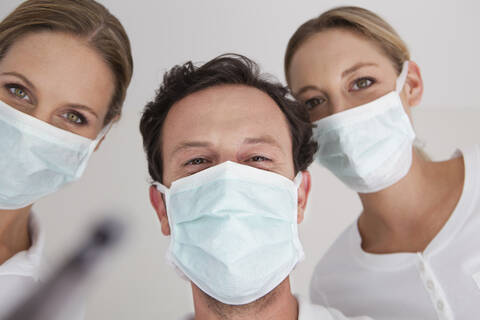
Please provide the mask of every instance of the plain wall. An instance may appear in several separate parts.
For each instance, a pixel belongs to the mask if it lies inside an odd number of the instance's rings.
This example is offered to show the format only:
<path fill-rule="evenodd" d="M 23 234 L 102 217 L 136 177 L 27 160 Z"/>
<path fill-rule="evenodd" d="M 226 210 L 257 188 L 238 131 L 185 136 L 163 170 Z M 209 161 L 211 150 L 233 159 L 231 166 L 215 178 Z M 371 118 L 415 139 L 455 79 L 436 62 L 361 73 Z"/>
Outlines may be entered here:
<path fill-rule="evenodd" d="M 478 40 L 480 1 L 398 1 L 370 0 L 344 2 L 331 0 L 319 1 L 227 1 L 223 0 L 185 1 L 133 1 L 103 0 L 104 4 L 122 21 L 131 39 L 135 63 L 135 74 L 129 91 L 121 121 L 113 127 L 99 151 L 95 153 L 83 178 L 78 182 L 38 202 L 34 209 L 40 216 L 47 234 L 46 254 L 54 264 L 75 247 L 90 225 L 106 212 L 119 212 L 130 227 L 129 238 L 104 267 L 93 288 L 87 309 L 87 319 L 173 319 L 192 309 L 190 288 L 163 260 L 169 239 L 160 234 L 160 226 L 148 198 L 149 179 L 138 126 L 141 109 L 154 94 L 166 69 L 189 60 L 204 62 L 222 53 L 233 52 L 244 54 L 260 63 L 262 69 L 283 81 L 283 54 L 289 37 L 301 23 L 325 10 L 337 5 L 352 4 L 363 6 L 380 14 L 393 25 L 411 48 L 412 59 L 420 65 L 425 85 L 424 97 L 420 106 L 414 109 L 413 116 L 418 135 L 426 144 L 426 150 L 435 159 L 446 159 L 458 146 L 463 147 L 479 142 L 480 130 L 477 123 L 480 118 L 480 105 L 477 98 L 480 48 Z M 324 169 L 315 164 L 310 168 L 313 178 L 313 185 L 305 220 L 299 227 L 307 258 L 293 272 L 293 291 L 308 295 L 308 284 L 314 265 L 336 237 L 360 212 L 361 208 L 356 194 L 349 190 Z M 22 1 L 14 0 L 0 0 L 0 15 L 6 15 Z"/>

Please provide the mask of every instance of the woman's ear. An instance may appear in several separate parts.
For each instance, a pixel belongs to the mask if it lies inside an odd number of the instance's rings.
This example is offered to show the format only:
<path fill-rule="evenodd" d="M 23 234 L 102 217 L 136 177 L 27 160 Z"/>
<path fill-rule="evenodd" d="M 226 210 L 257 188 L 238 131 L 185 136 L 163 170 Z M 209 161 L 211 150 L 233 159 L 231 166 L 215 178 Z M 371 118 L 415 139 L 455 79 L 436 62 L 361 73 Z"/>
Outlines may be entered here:
<path fill-rule="evenodd" d="M 309 172 L 307 171 L 302 171 L 302 180 L 300 185 L 298 189 L 297 215 L 297 222 L 298 224 L 302 222 L 304 218 L 304 214 L 306 207 L 310 190 L 311 186 L 311 176 Z"/>
<path fill-rule="evenodd" d="M 152 185 L 149 189 L 150 201 L 152 206 L 155 210 L 160 221 L 162 233 L 166 236 L 170 236 L 170 230 L 167 213 L 166 214 L 166 209 L 162 193 L 158 191 L 156 187 Z"/>
<path fill-rule="evenodd" d="M 409 61 L 408 66 L 408 72 L 404 88 L 402 91 L 405 95 L 406 102 L 409 107 L 413 107 L 419 104 L 421 100 L 423 93 L 423 82 L 419 66 L 413 61 Z"/>

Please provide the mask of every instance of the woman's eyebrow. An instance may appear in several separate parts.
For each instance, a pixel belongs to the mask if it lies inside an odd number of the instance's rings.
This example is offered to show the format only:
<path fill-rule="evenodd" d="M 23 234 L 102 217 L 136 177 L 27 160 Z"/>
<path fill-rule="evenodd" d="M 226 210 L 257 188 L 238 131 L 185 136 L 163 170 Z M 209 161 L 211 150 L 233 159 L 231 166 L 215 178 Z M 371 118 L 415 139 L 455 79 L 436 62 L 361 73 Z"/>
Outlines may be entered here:
<path fill-rule="evenodd" d="M 297 92 L 292 92 L 292 95 L 295 97 L 297 97 L 303 93 L 309 90 L 322 91 L 319 88 L 313 85 L 308 85 L 303 87 Z"/>
<path fill-rule="evenodd" d="M 72 103 L 74 104 L 69 104 L 69 105 L 71 108 L 78 109 L 86 111 L 90 113 L 97 118 L 98 118 L 98 116 L 96 112 L 91 108 L 87 106 L 79 104 Z"/>
<path fill-rule="evenodd" d="M 15 72 L 4 72 L 0 74 L 1 75 L 14 76 L 21 79 L 24 82 L 33 90 L 36 90 L 36 88 L 32 82 L 25 76 L 19 73 Z"/>
<path fill-rule="evenodd" d="M 378 66 L 378 64 L 370 62 L 360 62 L 342 72 L 341 78 L 342 76 L 342 78 L 354 72 L 363 67 L 370 66 Z"/>

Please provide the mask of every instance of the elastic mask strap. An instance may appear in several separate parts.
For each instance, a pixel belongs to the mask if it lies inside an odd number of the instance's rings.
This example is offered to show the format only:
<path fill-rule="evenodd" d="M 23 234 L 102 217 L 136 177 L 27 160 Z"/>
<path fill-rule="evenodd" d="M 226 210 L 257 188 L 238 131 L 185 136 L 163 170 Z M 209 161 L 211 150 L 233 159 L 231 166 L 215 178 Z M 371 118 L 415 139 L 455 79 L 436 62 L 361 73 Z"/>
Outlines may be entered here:
<path fill-rule="evenodd" d="M 95 149 L 102 138 L 104 138 L 107 133 L 111 128 L 113 124 L 113 122 L 111 122 L 105 126 L 100 132 L 97 136 L 92 142 L 90 146 L 90 153 L 92 153 L 94 149 Z"/>
<path fill-rule="evenodd" d="M 173 220 L 171 216 L 170 217 L 170 212 L 168 208 L 167 201 L 167 195 L 170 191 L 170 189 L 158 182 L 153 182 L 152 185 L 154 185 L 158 191 L 162 193 L 165 196 L 163 197 L 165 208 L 167 211 L 168 222 L 170 227 L 171 233 L 172 236 L 174 233 Z"/>
<path fill-rule="evenodd" d="M 89 146 L 88 152 L 77 170 L 76 176 L 77 178 L 81 177 L 86 168 L 88 160 L 92 154 L 99 142 L 106 134 L 110 129 L 113 123 L 109 123 L 108 125 L 103 128 L 94 140 L 90 140 L 92 141 Z"/>
<path fill-rule="evenodd" d="M 303 176 L 301 171 L 299 171 L 293 181 L 297 189 L 298 188 L 299 188 L 302 182 L 302 178 Z"/>
<path fill-rule="evenodd" d="M 169 188 L 168 188 L 162 184 L 158 182 L 153 182 L 152 186 L 153 184 L 157 189 L 159 191 L 165 195 L 169 192 Z"/>
<path fill-rule="evenodd" d="M 408 60 L 403 63 L 402 70 L 396 81 L 396 92 L 399 93 L 401 92 L 405 83 L 408 72 Z"/>

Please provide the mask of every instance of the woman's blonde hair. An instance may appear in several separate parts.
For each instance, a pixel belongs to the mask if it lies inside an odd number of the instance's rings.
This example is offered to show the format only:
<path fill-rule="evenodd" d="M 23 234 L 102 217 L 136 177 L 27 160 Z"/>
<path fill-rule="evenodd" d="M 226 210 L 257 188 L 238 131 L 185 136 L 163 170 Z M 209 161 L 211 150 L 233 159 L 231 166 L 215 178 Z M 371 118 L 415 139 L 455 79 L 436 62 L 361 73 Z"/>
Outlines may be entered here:
<path fill-rule="evenodd" d="M 403 66 L 403 62 L 410 59 L 410 53 L 405 43 L 388 23 L 376 14 L 368 10 L 359 7 L 349 6 L 344 6 L 331 9 L 321 14 L 321 15 L 306 22 L 299 27 L 290 39 L 288 43 L 284 61 L 284 65 L 287 82 L 289 81 L 289 69 L 294 54 L 303 43 L 313 35 L 324 30 L 339 28 L 349 30 L 361 35 L 376 44 L 383 50 L 385 54 L 392 62 L 399 74 Z"/>
<path fill-rule="evenodd" d="M 102 5 L 93 0 L 27 0 L 21 4 L 0 23 L 0 60 L 4 57 L 13 43 L 21 37 L 29 33 L 43 31 L 62 32 L 70 34 L 84 40 L 101 55 L 112 71 L 115 81 L 115 89 L 109 108 L 103 124 L 109 123 L 113 119 L 121 114 L 121 109 L 126 95 L 126 91 L 131 79 L 133 71 L 133 63 L 129 39 L 121 23 Z"/>

